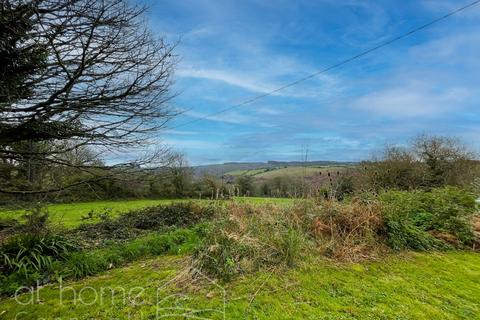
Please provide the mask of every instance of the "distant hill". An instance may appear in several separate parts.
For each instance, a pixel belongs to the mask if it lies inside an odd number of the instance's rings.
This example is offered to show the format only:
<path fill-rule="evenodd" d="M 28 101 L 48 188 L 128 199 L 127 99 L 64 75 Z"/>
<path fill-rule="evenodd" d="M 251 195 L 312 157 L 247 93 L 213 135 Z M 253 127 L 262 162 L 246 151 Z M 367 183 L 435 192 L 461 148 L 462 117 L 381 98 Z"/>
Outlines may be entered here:
<path fill-rule="evenodd" d="M 354 162 L 324 161 L 309 161 L 305 162 L 297 161 L 270 161 L 266 162 L 231 162 L 220 164 L 202 165 L 193 167 L 196 176 L 201 176 L 206 174 L 218 177 L 225 175 L 230 175 L 234 176 L 242 174 L 261 174 L 264 172 L 271 171 L 271 169 L 276 169 L 292 167 L 303 167 L 301 166 L 314 167 L 339 166 L 347 166 L 357 164 Z"/>

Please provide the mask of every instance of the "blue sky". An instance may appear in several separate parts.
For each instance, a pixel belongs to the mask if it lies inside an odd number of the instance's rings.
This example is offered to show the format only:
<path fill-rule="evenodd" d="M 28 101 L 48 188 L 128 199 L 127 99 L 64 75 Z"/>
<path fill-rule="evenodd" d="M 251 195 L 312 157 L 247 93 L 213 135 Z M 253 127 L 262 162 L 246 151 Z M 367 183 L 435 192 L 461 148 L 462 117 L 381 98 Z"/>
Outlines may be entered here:
<path fill-rule="evenodd" d="M 308 148 L 310 160 L 361 160 L 369 157 L 387 143 L 404 144 L 417 134 L 424 133 L 459 136 L 478 151 L 480 146 L 480 4 L 429 29 L 335 70 L 240 108 L 190 124 L 159 132 L 154 142 L 169 144 L 185 155 L 193 165 L 234 161 L 301 160 L 301 149 Z M 172 42 L 181 39 L 176 52 L 180 58 L 175 77 L 174 90 L 179 93 L 172 104 L 185 112 L 169 124 L 171 128 L 207 115 L 271 90 L 340 61 L 442 15 L 467 2 L 463 1 L 359 1 L 355 0 L 267 1 L 148 0 L 149 7 L 148 20 L 154 33 Z"/>

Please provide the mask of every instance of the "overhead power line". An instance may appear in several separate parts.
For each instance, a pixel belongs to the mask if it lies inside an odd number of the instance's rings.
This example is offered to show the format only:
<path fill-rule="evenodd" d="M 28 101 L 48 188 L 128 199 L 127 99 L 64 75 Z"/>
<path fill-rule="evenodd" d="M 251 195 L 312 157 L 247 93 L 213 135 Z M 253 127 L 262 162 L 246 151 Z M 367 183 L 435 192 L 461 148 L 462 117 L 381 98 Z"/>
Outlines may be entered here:
<path fill-rule="evenodd" d="M 245 100 L 244 101 L 233 105 L 213 113 L 208 114 L 190 121 L 185 122 L 171 128 L 174 129 L 188 125 L 229 111 L 236 108 L 249 104 L 283 90 L 291 87 L 320 75 L 349 63 L 389 45 L 412 35 L 444 20 L 450 17 L 474 6 L 480 3 L 480 0 L 477 0 L 456 9 L 423 25 L 417 27 L 407 32 L 393 38 L 344 60 L 323 69 L 310 74 L 272 90 Z"/>

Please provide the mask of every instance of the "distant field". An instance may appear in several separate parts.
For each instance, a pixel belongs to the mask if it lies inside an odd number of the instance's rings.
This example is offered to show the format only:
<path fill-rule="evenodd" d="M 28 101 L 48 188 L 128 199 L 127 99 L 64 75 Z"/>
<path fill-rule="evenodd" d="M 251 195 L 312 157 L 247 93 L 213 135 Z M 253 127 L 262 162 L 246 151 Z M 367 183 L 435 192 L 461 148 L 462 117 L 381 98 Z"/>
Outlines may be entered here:
<path fill-rule="evenodd" d="M 300 166 L 288 166 L 290 167 L 266 168 L 246 170 L 237 170 L 225 173 L 228 175 L 235 176 L 246 175 L 253 176 L 257 179 L 270 179 L 281 176 L 294 178 L 295 177 L 303 177 L 303 175 L 309 177 L 320 173 L 335 172 L 344 170 L 347 166 L 308 166 L 304 167 Z"/>
<path fill-rule="evenodd" d="M 265 172 L 269 170 L 276 170 L 274 169 L 270 169 L 263 168 L 259 169 L 243 170 L 237 170 L 225 173 L 228 175 L 235 176 L 245 175 L 249 175 L 251 176 L 259 174 Z"/>
<path fill-rule="evenodd" d="M 173 200 L 167 199 L 156 200 L 152 199 L 142 199 L 138 200 L 127 200 L 105 201 L 82 202 L 63 204 L 51 204 L 46 206 L 50 215 L 52 222 L 69 227 L 74 227 L 86 221 L 81 219 L 91 211 L 100 212 L 108 210 L 112 216 L 116 216 L 123 212 L 155 205 L 166 204 L 177 201 L 190 201 L 187 199 L 177 199 Z M 241 202 L 256 203 L 275 202 L 284 203 L 292 201 L 291 199 L 263 198 L 256 198 L 252 197 L 248 198 L 240 197 L 235 200 Z M 0 208 L 0 218 L 20 218 L 27 210 L 23 209 Z"/>
<path fill-rule="evenodd" d="M 326 167 L 293 167 L 281 168 L 261 173 L 254 176 L 258 179 L 272 179 L 276 177 L 282 176 L 291 177 L 291 178 L 296 177 L 302 177 L 304 176 L 308 177 L 316 175 L 320 173 L 325 174 L 328 172 L 335 172 L 345 170 L 345 167 L 335 166 L 328 166 Z"/>

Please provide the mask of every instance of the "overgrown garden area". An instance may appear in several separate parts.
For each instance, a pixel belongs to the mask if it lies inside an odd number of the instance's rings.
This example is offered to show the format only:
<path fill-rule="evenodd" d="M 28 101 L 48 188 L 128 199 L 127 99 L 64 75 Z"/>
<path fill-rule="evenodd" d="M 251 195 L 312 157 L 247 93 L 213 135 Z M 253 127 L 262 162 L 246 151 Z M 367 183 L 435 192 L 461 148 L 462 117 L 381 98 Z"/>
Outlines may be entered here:
<path fill-rule="evenodd" d="M 480 156 L 462 140 L 449 136 L 420 134 L 400 145 L 386 145 L 368 159 L 353 162 L 317 161 L 317 166 L 309 165 L 307 148 L 302 147 L 301 160 L 292 165 L 281 161 L 259 162 L 267 165 L 259 168 L 253 163 L 212 164 L 208 171 L 189 165 L 185 156 L 160 140 L 172 120 L 184 111 L 174 107 L 173 74 L 179 60 L 175 49 L 178 44 L 156 36 L 144 19 L 148 10 L 142 4 L 124 0 L 59 0 L 19 1 L 3 0 L 0 7 L 0 319 L 156 319 L 160 318 L 343 319 L 480 319 Z M 241 106 L 300 83 L 295 82 L 236 105 Z M 378 46 L 335 67 L 383 47 Z M 221 166 L 231 168 L 230 174 L 220 171 Z M 429 24 L 462 11 L 472 4 Z M 325 138 L 325 143 L 345 140 Z M 186 136 L 201 134 L 180 131 Z"/>
<path fill-rule="evenodd" d="M 115 217 L 106 214 L 93 221 L 68 229 L 49 224 L 47 214 L 41 210 L 30 212 L 25 221 L 2 225 L 5 237 L 1 249 L 2 307 L 8 316 L 26 311 L 25 319 L 33 317 L 32 310 L 48 313 L 55 309 L 58 316 L 72 315 L 113 316 L 131 312 L 153 316 L 159 310 L 154 298 L 154 288 L 146 284 L 151 282 L 161 287 L 162 295 L 179 294 L 191 297 L 163 301 L 160 310 L 177 304 L 180 299 L 185 310 L 175 311 L 183 315 L 186 310 L 198 310 L 207 317 L 222 318 L 205 309 L 221 306 L 223 297 L 215 288 L 227 288 L 226 311 L 229 316 L 289 318 L 283 312 L 293 317 L 309 315 L 346 318 L 392 317 L 398 312 L 407 318 L 437 316 L 452 318 L 468 318 L 479 312 L 475 297 L 480 271 L 478 267 L 478 220 L 474 195 L 455 187 L 442 187 L 426 191 L 385 191 L 379 194 L 360 194 L 342 200 L 319 198 L 294 200 L 289 203 L 250 203 L 230 201 L 196 201 L 157 205 L 122 213 Z M 82 304 L 73 304 L 73 296 L 59 302 L 58 297 L 62 285 L 100 287 L 107 285 L 124 287 L 129 288 L 146 285 L 149 289 L 140 296 L 143 304 L 137 305 L 131 301 L 89 308 Z M 28 301 L 31 290 L 40 294 L 43 300 L 22 305 L 14 301 Z M 398 309 L 403 303 L 410 303 L 412 308 Z M 176 280 L 163 287 L 167 279 Z M 93 299 L 92 294 L 86 294 L 85 299 Z"/>

